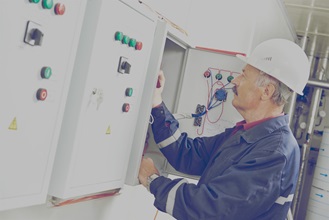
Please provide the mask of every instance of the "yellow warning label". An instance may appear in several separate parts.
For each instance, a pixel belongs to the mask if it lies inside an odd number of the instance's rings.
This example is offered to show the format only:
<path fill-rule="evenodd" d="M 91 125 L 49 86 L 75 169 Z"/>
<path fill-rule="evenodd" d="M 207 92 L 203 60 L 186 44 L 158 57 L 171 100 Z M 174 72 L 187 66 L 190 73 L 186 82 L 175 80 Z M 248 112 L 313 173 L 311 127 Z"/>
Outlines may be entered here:
<path fill-rule="evenodd" d="M 111 134 L 111 129 L 109 125 L 106 132 L 106 134 Z"/>
<path fill-rule="evenodd" d="M 12 121 L 8 129 L 13 130 L 17 130 L 17 125 L 16 116 Z"/>

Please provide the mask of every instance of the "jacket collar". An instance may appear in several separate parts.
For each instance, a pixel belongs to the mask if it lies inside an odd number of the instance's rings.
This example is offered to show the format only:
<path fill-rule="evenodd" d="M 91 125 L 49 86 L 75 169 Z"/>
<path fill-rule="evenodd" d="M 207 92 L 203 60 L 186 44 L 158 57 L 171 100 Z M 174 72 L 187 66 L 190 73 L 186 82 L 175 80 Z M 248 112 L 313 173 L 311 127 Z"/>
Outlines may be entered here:
<path fill-rule="evenodd" d="M 288 125 L 289 121 L 289 116 L 287 115 L 283 115 L 268 120 L 258 125 L 243 132 L 242 132 L 240 136 L 248 143 L 254 143 L 273 132 L 274 131 L 280 128 Z"/>
<path fill-rule="evenodd" d="M 282 115 L 265 121 L 247 130 L 240 130 L 235 134 L 231 137 L 229 137 L 225 144 L 227 146 L 236 145 L 240 143 L 241 141 L 241 137 L 246 142 L 251 144 L 256 142 L 276 130 L 280 128 L 288 125 L 289 121 L 289 116 L 287 115 Z M 228 134 L 229 133 L 230 133 L 235 129 L 231 128 L 233 129 L 227 129 Z"/>

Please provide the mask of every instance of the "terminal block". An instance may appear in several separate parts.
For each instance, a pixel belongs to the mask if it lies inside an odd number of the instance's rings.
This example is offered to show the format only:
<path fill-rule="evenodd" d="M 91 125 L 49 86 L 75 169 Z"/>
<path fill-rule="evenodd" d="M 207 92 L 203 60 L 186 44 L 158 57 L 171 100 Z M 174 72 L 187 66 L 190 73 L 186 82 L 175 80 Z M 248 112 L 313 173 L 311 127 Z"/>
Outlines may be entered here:
<path fill-rule="evenodd" d="M 196 115 L 201 115 L 196 117 L 195 116 L 194 122 L 194 126 L 198 126 L 200 127 L 202 123 L 202 116 L 205 111 L 206 111 L 206 107 L 203 105 L 198 104 L 196 110 Z"/>

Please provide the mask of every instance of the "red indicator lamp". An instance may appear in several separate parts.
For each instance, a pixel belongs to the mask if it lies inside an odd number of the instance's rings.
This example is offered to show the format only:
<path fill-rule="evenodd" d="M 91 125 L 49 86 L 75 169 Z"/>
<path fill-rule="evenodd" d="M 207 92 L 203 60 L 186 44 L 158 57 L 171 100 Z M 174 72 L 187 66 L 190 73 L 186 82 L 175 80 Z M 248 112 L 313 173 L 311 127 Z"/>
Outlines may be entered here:
<path fill-rule="evenodd" d="M 130 104 L 128 103 L 124 103 L 122 107 L 122 111 L 125 112 L 129 112 L 130 108 Z"/>
<path fill-rule="evenodd" d="M 54 9 L 55 14 L 58 15 L 63 15 L 65 12 L 65 5 L 62 3 L 56 3 Z"/>
<path fill-rule="evenodd" d="M 137 40 L 135 47 L 136 50 L 142 50 L 143 44 L 142 42 L 138 41 Z"/>
<path fill-rule="evenodd" d="M 36 96 L 37 100 L 44 101 L 47 97 L 47 90 L 43 88 L 41 88 L 37 90 Z"/>

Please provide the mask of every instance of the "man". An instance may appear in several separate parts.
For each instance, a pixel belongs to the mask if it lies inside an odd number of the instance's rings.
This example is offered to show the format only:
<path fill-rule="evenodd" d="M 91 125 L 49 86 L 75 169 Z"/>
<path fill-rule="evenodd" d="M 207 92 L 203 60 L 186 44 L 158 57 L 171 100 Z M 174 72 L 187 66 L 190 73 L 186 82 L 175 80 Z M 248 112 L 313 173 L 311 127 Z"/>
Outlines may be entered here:
<path fill-rule="evenodd" d="M 282 220 L 286 218 L 296 187 L 298 176 L 300 156 L 299 147 L 289 127 L 289 117 L 283 113 L 283 107 L 292 91 L 301 94 L 308 80 L 310 64 L 307 57 L 302 49 L 293 42 L 282 39 L 272 39 L 259 44 L 248 58 L 239 56 L 246 64 L 241 74 L 232 81 L 234 96 L 232 103 L 245 120 L 237 123 L 235 127 L 227 129 L 222 133 L 212 137 L 204 137 L 192 139 L 179 130 L 177 122 L 162 101 L 161 93 L 166 79 L 160 70 L 159 79 L 161 86 L 155 90 L 152 113 L 154 120 L 152 127 L 155 140 L 161 151 L 176 170 L 189 174 L 201 176 L 197 184 L 190 184 L 184 179 L 171 179 L 158 175 L 158 171 L 150 158 L 143 159 L 140 167 L 139 180 L 155 197 L 154 205 L 160 210 L 168 213 L 180 220 L 216 220 L 221 219 L 246 220 L 267 219 Z"/>

